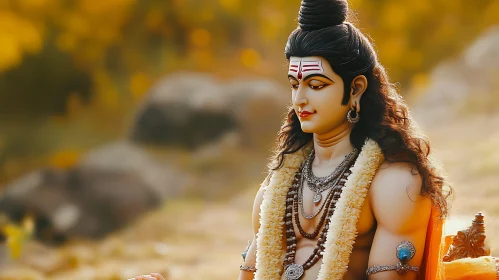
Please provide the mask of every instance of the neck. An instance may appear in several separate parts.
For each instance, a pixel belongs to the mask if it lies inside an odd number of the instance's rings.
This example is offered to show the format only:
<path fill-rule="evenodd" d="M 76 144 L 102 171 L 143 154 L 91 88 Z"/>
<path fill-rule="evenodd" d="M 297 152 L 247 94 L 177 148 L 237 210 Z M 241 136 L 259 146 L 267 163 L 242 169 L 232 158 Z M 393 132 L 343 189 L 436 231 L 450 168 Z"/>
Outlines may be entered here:
<path fill-rule="evenodd" d="M 337 158 L 349 154 L 353 149 L 350 140 L 350 135 L 352 128 L 348 123 L 346 123 L 326 133 L 322 134 L 314 134 L 315 164 L 320 165 L 328 165 L 332 161 Z"/>

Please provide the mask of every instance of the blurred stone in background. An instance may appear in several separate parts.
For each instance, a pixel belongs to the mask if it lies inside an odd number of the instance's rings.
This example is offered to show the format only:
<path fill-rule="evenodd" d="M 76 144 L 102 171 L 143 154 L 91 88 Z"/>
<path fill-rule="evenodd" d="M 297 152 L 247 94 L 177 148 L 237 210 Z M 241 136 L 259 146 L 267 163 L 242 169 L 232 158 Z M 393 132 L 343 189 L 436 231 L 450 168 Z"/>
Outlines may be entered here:
<path fill-rule="evenodd" d="M 83 156 L 76 168 L 87 169 L 100 170 L 104 172 L 114 173 L 135 174 L 147 187 L 147 192 L 150 192 L 157 200 L 162 201 L 169 197 L 170 198 L 179 196 L 182 191 L 182 186 L 188 184 L 188 176 L 172 164 L 164 161 L 160 161 L 154 158 L 145 148 L 125 140 L 113 142 L 93 150 Z"/>
<path fill-rule="evenodd" d="M 290 101 L 285 89 L 272 80 L 258 79 L 242 79 L 226 82 L 218 81 L 213 75 L 187 72 L 173 74 L 161 80 L 150 90 L 148 97 L 136 116 L 130 135 L 132 140 L 138 143 L 172 147 L 178 146 L 193 149 L 217 140 L 226 133 L 235 131 L 243 142 L 241 144 L 255 148 L 269 147 L 276 135 L 285 105 Z"/>
<path fill-rule="evenodd" d="M 413 112 L 419 121 L 428 126 L 437 124 L 442 125 L 454 122 L 458 119 L 462 119 L 476 115 L 483 115 L 492 114 L 499 111 L 499 26 L 493 26 L 480 36 L 458 58 L 442 62 L 430 74 L 428 87 L 417 94 L 421 97 L 415 101 Z"/>
<path fill-rule="evenodd" d="M 36 235 L 40 240 L 52 244 L 58 244 L 65 241 L 67 237 L 101 237 L 108 233 L 121 227 L 160 203 L 160 198 L 142 178 L 135 172 L 112 171 L 85 167 L 80 167 L 68 170 L 46 169 L 34 172 L 8 186 L 0 199 L 0 211 L 9 215 L 12 220 L 18 221 L 28 214 L 35 215 Z"/>

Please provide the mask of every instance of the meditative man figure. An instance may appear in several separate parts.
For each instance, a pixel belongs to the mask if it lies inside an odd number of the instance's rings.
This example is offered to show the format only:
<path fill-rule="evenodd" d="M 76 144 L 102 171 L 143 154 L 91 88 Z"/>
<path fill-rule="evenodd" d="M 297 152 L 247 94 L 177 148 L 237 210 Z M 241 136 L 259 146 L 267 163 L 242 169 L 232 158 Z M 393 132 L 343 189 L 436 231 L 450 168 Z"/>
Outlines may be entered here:
<path fill-rule="evenodd" d="M 425 248 L 432 241 L 427 238 L 429 224 L 437 222 L 439 217 L 447 215 L 447 204 L 442 190 L 445 182 L 428 155 L 430 150 L 428 142 L 418 131 L 403 100 L 390 83 L 371 43 L 354 25 L 346 21 L 348 6 L 345 0 L 303 0 L 298 18 L 299 27 L 290 34 L 284 53 L 289 62 L 288 76 L 291 89 L 292 105 L 279 134 L 277 150 L 270 167 L 271 172 L 256 195 L 253 212 L 254 238 L 245 255 L 244 263 L 241 267 L 240 280 L 255 279 L 263 280 L 278 279 L 423 279 L 427 268 L 422 260 L 428 258 Z"/>
<path fill-rule="evenodd" d="M 244 263 L 240 267 L 239 280 L 258 280 L 423 279 L 429 280 L 443 279 L 441 245 L 443 219 L 447 214 L 446 192 L 447 186 L 444 178 L 429 156 L 430 150 L 429 142 L 420 133 L 410 115 L 408 108 L 389 80 L 370 41 L 352 24 L 347 21 L 348 4 L 346 0 L 302 0 L 298 19 L 299 27 L 292 32 L 285 47 L 285 54 L 289 63 L 288 76 L 291 89 L 291 106 L 279 133 L 276 152 L 270 164 L 270 172 L 257 193 L 253 208 L 254 238 L 243 254 Z M 489 273 L 494 278 L 496 266 L 487 258 Z M 160 279 L 158 275 L 147 275 L 135 279 Z"/>

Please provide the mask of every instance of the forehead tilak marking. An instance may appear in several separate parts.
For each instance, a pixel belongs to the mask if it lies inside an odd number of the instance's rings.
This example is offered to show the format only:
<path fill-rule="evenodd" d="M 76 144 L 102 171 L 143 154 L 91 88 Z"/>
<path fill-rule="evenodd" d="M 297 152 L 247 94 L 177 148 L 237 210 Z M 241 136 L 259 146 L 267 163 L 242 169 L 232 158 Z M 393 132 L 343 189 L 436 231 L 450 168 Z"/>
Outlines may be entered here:
<path fill-rule="evenodd" d="M 322 61 L 318 60 L 319 61 L 303 61 L 300 59 L 298 60 L 291 60 L 290 67 L 290 71 L 298 73 L 297 74 L 298 80 L 301 80 L 304 72 L 315 71 L 324 72 L 323 66 L 322 65 Z"/>

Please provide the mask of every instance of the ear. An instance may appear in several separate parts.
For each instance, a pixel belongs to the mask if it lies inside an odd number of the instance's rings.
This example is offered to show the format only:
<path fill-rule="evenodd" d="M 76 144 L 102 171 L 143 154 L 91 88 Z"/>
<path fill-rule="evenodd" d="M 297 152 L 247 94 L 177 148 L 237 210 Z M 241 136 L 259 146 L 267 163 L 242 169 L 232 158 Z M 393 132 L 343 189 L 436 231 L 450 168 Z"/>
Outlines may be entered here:
<path fill-rule="evenodd" d="M 367 78 L 363 75 L 359 75 L 353 79 L 350 88 L 351 88 L 350 95 L 350 108 L 356 108 L 356 113 L 360 112 L 360 100 L 363 94 L 367 88 L 368 84 Z"/>

